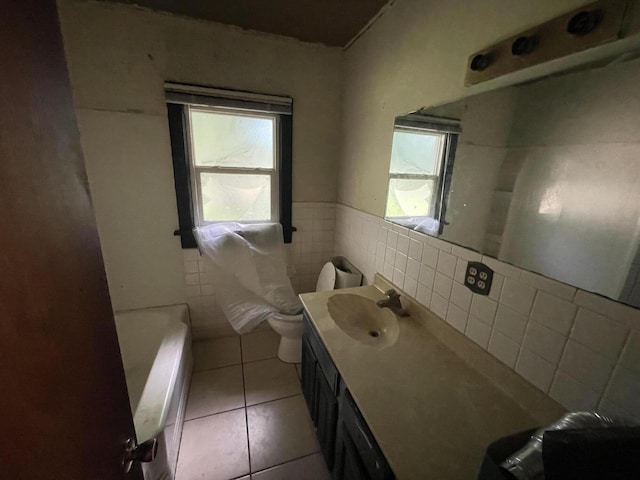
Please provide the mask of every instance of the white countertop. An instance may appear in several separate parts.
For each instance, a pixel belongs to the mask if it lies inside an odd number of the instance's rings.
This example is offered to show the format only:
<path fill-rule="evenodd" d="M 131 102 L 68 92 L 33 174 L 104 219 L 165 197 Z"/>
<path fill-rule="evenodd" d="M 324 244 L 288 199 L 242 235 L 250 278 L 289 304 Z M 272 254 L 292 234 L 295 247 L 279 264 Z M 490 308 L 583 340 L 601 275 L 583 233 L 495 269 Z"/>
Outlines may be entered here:
<path fill-rule="evenodd" d="M 356 294 L 375 300 L 384 298 L 382 291 L 374 286 L 302 294 L 300 298 L 347 387 L 357 404 L 398 480 L 436 479 L 441 480 L 471 480 L 476 478 L 487 446 L 500 437 L 555 421 L 566 411 L 562 407 L 452 327 L 403 294 L 403 305 L 411 312 L 411 317 L 399 317 L 400 331 L 397 341 L 391 346 L 380 348 L 365 345 L 351 338 L 336 325 L 327 309 L 328 298 L 333 295 Z M 392 286 L 378 275 L 375 282 L 384 290 Z"/>

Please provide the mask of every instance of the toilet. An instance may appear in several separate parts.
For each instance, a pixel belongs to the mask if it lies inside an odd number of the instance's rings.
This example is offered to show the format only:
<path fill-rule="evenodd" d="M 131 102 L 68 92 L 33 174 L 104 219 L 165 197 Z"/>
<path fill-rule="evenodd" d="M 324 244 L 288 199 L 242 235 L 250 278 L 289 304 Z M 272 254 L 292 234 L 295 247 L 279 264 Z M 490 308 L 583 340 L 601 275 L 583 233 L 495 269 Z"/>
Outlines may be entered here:
<path fill-rule="evenodd" d="M 301 363 L 301 356 L 302 338 L 304 327 L 302 313 L 295 315 L 288 315 L 277 313 L 268 318 L 268 323 L 281 337 L 278 350 L 278 358 L 285 363 Z M 322 291 L 359 286 L 362 281 L 362 274 L 343 257 L 335 257 L 323 266 L 318 278 L 315 291 Z"/>

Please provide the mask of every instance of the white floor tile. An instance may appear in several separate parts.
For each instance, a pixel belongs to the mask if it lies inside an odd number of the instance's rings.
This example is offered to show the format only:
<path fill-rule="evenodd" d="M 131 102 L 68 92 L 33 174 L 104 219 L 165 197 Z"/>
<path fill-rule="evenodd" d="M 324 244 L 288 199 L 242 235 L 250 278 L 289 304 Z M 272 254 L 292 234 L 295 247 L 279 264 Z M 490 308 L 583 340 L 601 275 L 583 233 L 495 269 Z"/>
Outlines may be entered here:
<path fill-rule="evenodd" d="M 188 399 L 186 413 L 186 421 L 196 418 L 238 408 L 245 407 L 242 370 L 242 365 L 231 366 L 193 373 Z"/>
<path fill-rule="evenodd" d="M 243 366 L 244 370 L 245 389 L 247 405 L 253 405 L 259 403 L 270 401 L 301 393 L 300 381 L 295 366 L 290 364 L 283 363 L 278 358 L 248 363 Z"/>
<path fill-rule="evenodd" d="M 245 413 L 243 409 L 239 409 L 186 422 L 184 426 L 176 475 L 177 480 L 226 480 L 249 474 L 249 460 L 248 456 Z"/>
<path fill-rule="evenodd" d="M 240 341 L 240 336 L 234 336 L 232 337 L 224 337 L 197 341 L 193 343 L 194 367 L 194 371 L 199 371 L 227 366 L 241 364 Z"/>
<path fill-rule="evenodd" d="M 331 475 L 328 469 L 321 453 L 317 453 L 265 470 L 252 474 L 252 480 L 291 480 L 295 479 L 314 480 L 331 480 Z"/>
<path fill-rule="evenodd" d="M 242 354 L 242 361 L 244 363 L 273 358 L 277 357 L 277 351 L 281 336 L 270 328 L 246 334 L 241 336 Z"/>
<path fill-rule="evenodd" d="M 296 396 L 249 407 L 247 409 L 248 426 L 251 457 L 251 471 L 258 471 L 320 451 L 314 427 L 302 395 Z"/>

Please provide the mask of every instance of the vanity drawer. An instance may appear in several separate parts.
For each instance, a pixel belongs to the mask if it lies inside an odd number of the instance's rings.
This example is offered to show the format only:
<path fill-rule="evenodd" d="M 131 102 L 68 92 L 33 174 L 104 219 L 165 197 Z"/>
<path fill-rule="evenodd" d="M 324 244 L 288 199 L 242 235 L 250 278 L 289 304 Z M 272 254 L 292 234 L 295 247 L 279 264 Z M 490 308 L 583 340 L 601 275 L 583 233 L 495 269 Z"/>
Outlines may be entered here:
<path fill-rule="evenodd" d="M 320 368 L 324 374 L 329 385 L 332 391 L 337 396 L 339 392 L 339 374 L 331 358 L 317 332 L 309 320 L 305 311 L 303 315 L 304 319 L 304 337 L 313 351 Z"/>
<path fill-rule="evenodd" d="M 393 480 L 395 477 L 385 458 L 357 407 L 349 392 L 345 390 L 342 400 L 341 410 L 343 425 L 356 448 L 360 460 L 366 469 L 369 476 L 372 480 Z"/>

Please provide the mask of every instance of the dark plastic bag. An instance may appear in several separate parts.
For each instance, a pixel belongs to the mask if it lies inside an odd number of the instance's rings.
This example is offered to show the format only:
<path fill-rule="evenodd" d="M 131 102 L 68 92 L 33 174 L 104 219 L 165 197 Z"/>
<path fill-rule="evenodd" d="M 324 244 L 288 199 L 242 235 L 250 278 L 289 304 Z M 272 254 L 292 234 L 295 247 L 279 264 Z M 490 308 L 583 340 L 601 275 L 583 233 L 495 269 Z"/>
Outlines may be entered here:
<path fill-rule="evenodd" d="M 597 428 L 548 431 L 544 433 L 542 454 L 544 466 L 545 480 L 621 480 L 640 479 L 640 427 L 611 427 L 607 428 Z"/>

